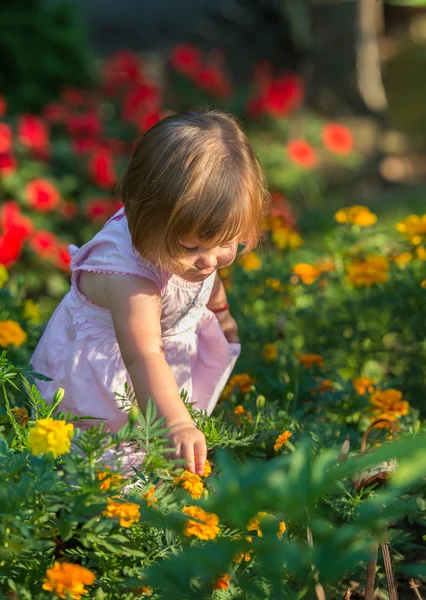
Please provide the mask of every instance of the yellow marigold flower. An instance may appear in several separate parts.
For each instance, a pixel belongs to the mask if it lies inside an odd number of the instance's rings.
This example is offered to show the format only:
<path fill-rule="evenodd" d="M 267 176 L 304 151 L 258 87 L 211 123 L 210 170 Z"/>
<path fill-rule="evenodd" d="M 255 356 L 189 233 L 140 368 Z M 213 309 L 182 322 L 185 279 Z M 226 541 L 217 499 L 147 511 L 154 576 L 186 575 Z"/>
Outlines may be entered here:
<path fill-rule="evenodd" d="M 6 319 L 8 320 L 0 321 L 0 347 L 6 348 L 12 345 L 18 347 L 22 346 L 28 338 L 26 333 L 17 322 L 11 319 Z"/>
<path fill-rule="evenodd" d="M 426 280 L 425 280 L 421 282 L 421 287 L 425 289 L 426 289 Z"/>
<path fill-rule="evenodd" d="M 371 287 L 373 285 L 386 282 L 388 278 L 389 263 L 386 257 L 375 255 L 371 255 L 363 259 L 355 259 L 348 267 L 348 281 L 354 285 L 357 286 Z"/>
<path fill-rule="evenodd" d="M 377 420 L 381 419 L 385 419 L 394 423 L 396 429 L 400 429 L 397 421 L 398 417 L 396 414 L 392 413 L 384 412 L 378 410 L 373 412 L 373 414 L 370 418 L 370 424 Z M 375 428 L 380 429 L 389 428 L 389 425 L 384 422 L 382 423 L 375 424 Z M 379 446 L 382 444 L 376 444 Z"/>
<path fill-rule="evenodd" d="M 275 291 L 282 292 L 285 288 L 283 284 L 278 279 L 274 278 L 267 278 L 265 282 L 266 287 L 267 287 Z"/>
<path fill-rule="evenodd" d="M 315 264 L 316 268 L 321 272 L 319 273 L 326 273 L 330 272 L 335 271 L 335 263 L 330 259 L 325 259 L 320 261 L 319 261 Z"/>
<path fill-rule="evenodd" d="M 210 540 L 215 538 L 218 534 L 220 530 L 218 525 L 219 523 L 219 519 L 217 515 L 213 513 L 208 513 L 199 507 L 195 506 L 188 506 L 182 509 L 182 511 L 186 516 L 198 519 L 197 521 L 190 519 L 185 523 L 184 535 L 189 536 L 194 536 L 204 540 Z"/>
<path fill-rule="evenodd" d="M 252 550 L 249 550 L 251 551 L 238 553 L 233 559 L 233 561 L 239 564 L 239 563 L 243 561 L 243 560 L 247 562 L 251 560 Z M 245 539 L 250 543 L 252 543 L 252 537 L 250 536 L 246 536 Z M 240 540 L 242 536 L 238 535 L 231 538 L 234 540 Z"/>
<path fill-rule="evenodd" d="M 293 267 L 292 271 L 294 275 L 297 275 L 304 284 L 310 285 L 316 281 L 321 275 L 321 271 L 316 267 L 312 265 L 305 263 L 298 263 Z"/>
<path fill-rule="evenodd" d="M 416 254 L 418 259 L 422 261 L 426 261 L 426 248 L 422 246 L 418 246 L 416 249 Z"/>
<path fill-rule="evenodd" d="M 23 428 L 25 428 L 28 423 L 29 419 L 29 415 L 27 410 L 25 409 L 27 408 L 20 408 L 16 407 L 11 409 L 11 411 L 17 423 Z"/>
<path fill-rule="evenodd" d="M 113 518 L 119 517 L 120 521 L 120 526 L 125 527 L 130 527 L 134 523 L 139 521 L 140 517 L 140 510 L 139 506 L 135 503 L 129 502 L 118 502 L 112 498 L 108 498 L 108 505 L 102 514 L 108 517 Z"/>
<path fill-rule="evenodd" d="M 191 472 L 185 469 L 180 476 L 173 478 L 173 482 L 176 486 L 180 485 L 184 489 L 190 494 L 193 499 L 199 499 L 203 493 L 204 487 L 203 481 L 202 481 L 200 476 Z"/>
<path fill-rule="evenodd" d="M 279 528 L 278 535 L 279 539 L 281 539 L 283 535 L 287 528 L 285 522 L 284 523 L 283 521 L 279 523 Z"/>
<path fill-rule="evenodd" d="M 43 582 L 42 589 L 55 593 L 60 598 L 70 598 L 73 600 L 80 600 L 83 595 L 89 593 L 85 586 L 94 584 L 95 578 L 95 574 L 87 568 L 79 565 L 62 562 L 64 563 L 55 562 L 53 567 L 46 570 L 46 577 Z"/>
<path fill-rule="evenodd" d="M 278 357 L 278 350 L 275 344 L 273 343 L 266 343 L 264 347 L 263 353 L 264 359 L 268 362 L 274 362 Z"/>
<path fill-rule="evenodd" d="M 283 433 L 278 436 L 275 442 L 274 447 L 274 451 L 278 452 L 277 451 L 282 448 L 282 447 L 289 439 L 292 435 L 292 433 L 287 430 L 286 429 Z"/>
<path fill-rule="evenodd" d="M 56 420 L 50 417 L 43 419 L 37 420 L 34 427 L 29 430 L 29 441 L 32 454 L 36 456 L 47 453 L 52 453 L 54 457 L 68 453 L 71 447 L 71 439 L 74 432 L 74 425 L 61 420 Z"/>
<path fill-rule="evenodd" d="M 243 374 L 234 375 L 229 381 L 224 390 L 222 394 L 222 399 L 228 399 L 237 386 L 241 392 L 244 393 L 251 391 L 252 387 L 255 382 L 249 374 L 245 373 Z"/>
<path fill-rule="evenodd" d="M 352 384 L 355 390 L 358 395 L 366 395 L 368 391 L 371 394 L 374 390 L 374 384 L 373 380 L 367 377 L 361 377 L 353 379 Z"/>
<path fill-rule="evenodd" d="M 6 284 L 9 278 L 8 272 L 5 266 L 0 264 L 0 289 Z"/>
<path fill-rule="evenodd" d="M 403 252 L 399 254 L 394 254 L 392 257 L 393 262 L 397 264 L 398 266 L 403 267 L 410 262 L 413 258 L 413 256 L 411 252 Z"/>
<path fill-rule="evenodd" d="M 231 577 L 230 576 L 226 574 L 222 574 L 214 583 L 213 588 L 215 590 L 225 590 L 229 588 L 229 582 L 231 581 Z"/>
<path fill-rule="evenodd" d="M 108 466 L 106 471 L 97 473 L 97 478 L 100 482 L 100 489 L 104 491 L 108 491 L 112 487 L 117 487 L 120 483 L 123 478 L 121 475 L 111 472 Z"/>
<path fill-rule="evenodd" d="M 334 390 L 334 386 L 332 380 L 328 379 L 324 379 L 321 383 L 319 387 L 315 388 L 312 390 L 312 394 L 314 395 L 318 393 L 326 393 L 326 392 Z"/>
<path fill-rule="evenodd" d="M 262 261 L 256 252 L 251 252 L 244 256 L 240 259 L 240 263 L 243 269 L 248 272 L 258 270 L 262 267 Z"/>
<path fill-rule="evenodd" d="M 143 498 L 147 501 L 147 505 L 150 507 L 159 500 L 154 496 L 155 490 L 155 486 L 151 485 L 149 489 L 146 493 L 143 494 Z"/>
<path fill-rule="evenodd" d="M 210 464 L 209 460 L 206 460 L 205 463 L 204 470 L 202 476 L 202 477 L 207 478 L 208 478 L 212 471 L 211 462 Z"/>
<path fill-rule="evenodd" d="M 41 315 L 39 307 L 32 299 L 27 299 L 24 304 L 23 317 L 34 324 L 41 324 Z"/>
<path fill-rule="evenodd" d="M 244 414 L 245 413 L 245 409 L 243 405 L 237 405 L 234 410 L 234 414 L 237 416 L 240 416 Z"/>
<path fill-rule="evenodd" d="M 392 413 L 398 416 L 404 416 L 408 414 L 409 404 L 407 401 L 402 400 L 402 393 L 398 390 L 392 388 L 385 390 L 378 390 L 371 395 L 370 400 L 371 404 L 377 407 L 383 412 Z"/>
<path fill-rule="evenodd" d="M 412 214 L 407 217 L 396 225 L 397 230 L 401 232 L 412 244 L 418 246 L 426 237 L 426 213 L 422 216 Z"/>
<path fill-rule="evenodd" d="M 335 220 L 340 224 L 344 224 L 348 223 L 357 225 L 362 227 L 371 226 L 377 222 L 377 216 L 371 212 L 369 208 L 364 206 L 358 205 L 354 205 L 354 206 L 342 209 L 336 212 L 334 216 Z"/>
<path fill-rule="evenodd" d="M 272 240 L 276 247 L 281 250 L 289 249 L 294 250 L 300 247 L 304 244 L 303 238 L 299 234 L 299 233 L 287 227 L 280 227 L 272 230 Z"/>
<path fill-rule="evenodd" d="M 296 354 L 296 358 L 300 361 L 304 368 L 310 369 L 311 368 L 315 365 L 320 366 L 318 367 L 324 366 L 324 361 L 321 355 L 317 354 Z"/>

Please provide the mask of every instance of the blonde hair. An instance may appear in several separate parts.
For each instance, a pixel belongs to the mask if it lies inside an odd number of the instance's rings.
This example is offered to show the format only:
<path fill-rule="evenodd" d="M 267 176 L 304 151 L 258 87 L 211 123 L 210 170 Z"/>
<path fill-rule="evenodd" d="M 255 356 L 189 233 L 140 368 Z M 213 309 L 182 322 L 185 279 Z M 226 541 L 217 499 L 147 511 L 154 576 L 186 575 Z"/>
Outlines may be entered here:
<path fill-rule="evenodd" d="M 119 186 L 119 192 L 123 201 L 133 246 L 143 257 L 165 268 L 185 265 L 185 253 L 178 240 L 187 237 L 194 237 L 207 245 L 224 245 L 236 239 L 243 247 L 243 253 L 250 250 L 259 242 L 261 221 L 269 206 L 269 195 L 266 188 L 264 172 L 252 149 L 248 139 L 234 118 L 219 111 L 178 113 L 165 118 L 146 132 L 140 140 Z"/>

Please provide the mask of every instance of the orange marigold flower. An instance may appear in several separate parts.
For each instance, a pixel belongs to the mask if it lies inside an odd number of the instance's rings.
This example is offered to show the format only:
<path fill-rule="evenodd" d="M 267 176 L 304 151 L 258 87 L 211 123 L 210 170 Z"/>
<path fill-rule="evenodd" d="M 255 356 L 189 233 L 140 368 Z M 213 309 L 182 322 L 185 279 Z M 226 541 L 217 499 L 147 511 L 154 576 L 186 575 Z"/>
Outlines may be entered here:
<path fill-rule="evenodd" d="M 273 343 L 266 343 L 264 347 L 263 353 L 264 359 L 268 362 L 274 362 L 278 357 L 278 350 L 275 344 Z"/>
<path fill-rule="evenodd" d="M 213 513 L 208 513 L 199 507 L 195 506 L 188 506 L 182 509 L 182 511 L 186 516 L 191 517 L 185 524 L 184 534 L 187 536 L 194 536 L 204 540 L 210 540 L 215 538 L 218 534 L 220 530 L 218 525 L 219 523 L 219 519 L 217 515 Z M 193 519 L 197 519 L 197 521 L 191 520 Z"/>
<path fill-rule="evenodd" d="M 254 252 L 251 252 L 244 256 L 240 259 L 240 263 L 243 269 L 248 272 L 258 270 L 262 267 L 262 261 L 258 254 Z"/>
<path fill-rule="evenodd" d="M 422 216 L 412 214 L 407 217 L 396 225 L 397 230 L 401 232 L 413 245 L 417 246 L 423 241 L 421 240 L 426 240 L 426 213 Z"/>
<path fill-rule="evenodd" d="M 285 226 L 283 226 L 272 229 L 272 240 L 275 245 L 278 249 L 283 250 L 287 249 L 294 250 L 300 247 L 304 244 L 303 238 L 301 237 L 299 233 Z"/>
<path fill-rule="evenodd" d="M 280 291 L 278 292 L 284 291 L 284 287 L 282 283 L 278 279 L 274 278 L 267 278 L 265 282 L 266 287 L 267 287 L 275 291 Z"/>
<path fill-rule="evenodd" d="M 317 163 L 317 157 L 316 153 L 312 147 L 309 143 L 303 140 L 299 139 L 295 139 L 290 142 L 287 147 L 287 153 L 290 159 L 296 164 L 301 167 L 306 169 L 310 169 L 314 167 Z"/>
<path fill-rule="evenodd" d="M 281 521 L 279 524 L 279 528 L 278 535 L 279 539 L 281 539 L 283 535 L 287 528 L 285 522 Z"/>
<path fill-rule="evenodd" d="M 344 156 L 348 155 L 352 152 L 354 144 L 353 134 L 350 129 L 343 125 L 336 123 L 329 123 L 323 128 L 322 138 L 324 145 L 327 149 L 336 154 Z"/>
<path fill-rule="evenodd" d="M 14 346 L 19 347 L 23 345 L 27 339 L 27 334 L 21 327 L 18 322 L 11 319 L 6 319 L 8 320 L 0 321 L 0 347 L 5 348 L 10 346 Z"/>
<path fill-rule="evenodd" d="M 202 481 L 200 476 L 189 471 L 185 470 L 180 476 L 173 478 L 173 482 L 176 486 L 180 485 L 184 489 L 190 494 L 193 499 L 199 499 L 203 493 L 204 487 L 203 481 Z"/>
<path fill-rule="evenodd" d="M 207 461 L 206 459 L 204 469 L 202 476 L 202 477 L 207 478 L 211 474 L 212 470 L 211 464 L 208 459 Z"/>
<path fill-rule="evenodd" d="M 120 521 L 120 526 L 125 527 L 130 527 L 134 523 L 139 521 L 140 517 L 140 509 L 138 505 L 134 503 L 130 502 L 118 502 L 108 497 L 108 505 L 102 514 L 108 517 L 113 518 L 119 517 Z"/>
<path fill-rule="evenodd" d="M 223 574 L 214 582 L 213 589 L 218 590 L 225 590 L 229 588 L 229 582 L 231 581 L 231 577 L 227 574 Z"/>
<path fill-rule="evenodd" d="M 374 390 L 374 381 L 367 377 L 361 377 L 353 379 L 352 383 L 355 390 L 358 395 L 366 395 L 368 391 L 371 394 Z"/>
<path fill-rule="evenodd" d="M 320 272 L 321 273 L 326 273 L 330 272 L 335 271 L 335 263 L 330 259 L 325 259 L 316 263 L 316 267 Z"/>
<path fill-rule="evenodd" d="M 394 414 L 398 417 L 407 415 L 409 408 L 409 402 L 402 400 L 402 393 L 398 390 L 391 388 L 384 390 L 378 390 L 371 395 L 370 399 L 370 403 L 381 411 Z"/>
<path fill-rule="evenodd" d="M 60 598 L 70 598 L 73 600 L 80 600 L 83 594 L 89 593 L 85 586 L 94 584 L 95 578 L 95 574 L 88 569 L 82 566 L 63 562 L 64 563 L 55 562 L 53 567 L 46 570 L 46 577 L 43 582 L 42 588 L 47 591 L 53 592 Z"/>
<path fill-rule="evenodd" d="M 328 379 L 324 379 L 321 383 L 319 387 L 315 388 L 312 390 L 312 394 L 323 393 L 334 390 L 334 386 L 332 380 Z"/>
<path fill-rule="evenodd" d="M 108 466 L 106 471 L 97 473 L 97 478 L 100 482 L 100 489 L 104 491 L 108 491 L 112 487 L 117 487 L 120 483 L 123 478 L 121 475 L 111 472 Z"/>
<path fill-rule="evenodd" d="M 309 369 L 316 365 L 320 367 L 324 366 L 324 361 L 321 355 L 317 354 L 296 354 L 296 356 L 303 366 L 305 368 Z"/>
<path fill-rule="evenodd" d="M 418 259 L 422 261 L 426 261 L 426 248 L 422 246 L 418 246 L 416 249 L 416 254 Z"/>
<path fill-rule="evenodd" d="M 289 439 L 292 435 L 292 433 L 287 430 L 286 430 L 278 436 L 275 442 L 274 446 L 274 450 L 277 452 Z"/>
<path fill-rule="evenodd" d="M 277 519 L 269 513 L 265 512 L 259 512 L 248 522 L 247 529 L 250 531 L 256 531 L 259 537 L 262 537 L 263 535 L 261 528 L 261 524 L 264 519 L 268 518 L 272 518 Z M 280 522 L 279 525 L 277 534 L 280 540 L 286 529 L 286 526 L 284 522 Z"/>
<path fill-rule="evenodd" d="M 348 273 L 347 277 L 349 282 L 356 286 L 370 287 L 374 285 L 386 282 L 388 278 L 389 264 L 388 259 L 385 257 L 377 255 L 371 255 L 361 259 L 355 259 L 347 268 Z"/>
<path fill-rule="evenodd" d="M 150 507 L 151 506 L 159 500 L 154 496 L 155 490 L 155 486 L 151 485 L 148 491 L 144 494 L 143 493 L 143 498 L 147 501 L 147 505 Z"/>
<path fill-rule="evenodd" d="M 231 377 L 222 394 L 222 399 L 228 399 L 237 386 L 242 393 L 250 392 L 255 382 L 249 374 L 245 373 L 243 374 L 238 374 Z"/>
<path fill-rule="evenodd" d="M 373 225 L 377 222 L 377 216 L 373 213 L 372 213 L 368 207 L 360 205 L 356 205 L 341 209 L 335 213 L 334 217 L 337 222 L 341 224 L 353 224 L 357 225 L 361 227 L 365 227 Z"/>
<path fill-rule="evenodd" d="M 245 409 L 243 405 L 237 405 L 234 410 L 234 414 L 237 416 L 240 416 L 244 414 L 245 413 Z"/>
<path fill-rule="evenodd" d="M 292 272 L 299 277 L 304 284 L 310 285 L 316 281 L 321 275 L 321 271 L 316 267 L 312 265 L 305 263 L 299 263 L 293 266 Z"/>
<path fill-rule="evenodd" d="M 411 261 L 412 261 L 413 257 L 412 253 L 410 252 L 403 252 L 399 254 L 393 254 L 392 257 L 393 262 L 397 264 L 398 266 L 403 267 Z"/>

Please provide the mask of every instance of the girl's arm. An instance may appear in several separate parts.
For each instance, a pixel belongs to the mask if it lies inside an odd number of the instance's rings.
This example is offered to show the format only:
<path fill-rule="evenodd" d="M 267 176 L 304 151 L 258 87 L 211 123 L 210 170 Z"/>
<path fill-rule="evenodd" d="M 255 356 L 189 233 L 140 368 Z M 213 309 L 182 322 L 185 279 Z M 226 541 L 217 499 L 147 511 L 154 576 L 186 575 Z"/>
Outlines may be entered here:
<path fill-rule="evenodd" d="M 225 289 L 218 273 L 216 273 L 216 277 L 209 301 L 206 307 L 214 312 L 229 343 L 239 343 L 238 331 L 238 327 L 236 322 L 230 313 L 227 307 L 228 303 Z"/>
<path fill-rule="evenodd" d="M 204 435 L 195 427 L 180 395 L 173 373 L 166 361 L 161 334 L 160 320 L 161 312 L 161 298 L 157 287 L 152 281 L 129 275 L 107 275 L 105 283 L 105 302 L 111 313 L 118 342 L 124 363 L 132 381 L 133 387 L 141 409 L 145 409 L 148 398 L 152 397 L 156 405 L 159 416 L 164 417 L 170 432 L 169 436 L 176 449 L 177 457 L 186 459 L 188 470 L 202 474 L 207 452 Z"/>

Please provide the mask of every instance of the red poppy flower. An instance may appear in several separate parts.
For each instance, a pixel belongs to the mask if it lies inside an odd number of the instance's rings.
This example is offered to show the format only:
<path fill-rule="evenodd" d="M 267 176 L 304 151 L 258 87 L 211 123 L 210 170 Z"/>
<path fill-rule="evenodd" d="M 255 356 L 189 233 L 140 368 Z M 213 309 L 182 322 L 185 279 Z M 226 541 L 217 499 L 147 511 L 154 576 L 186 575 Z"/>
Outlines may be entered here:
<path fill-rule="evenodd" d="M 202 55 L 199 49 L 189 44 L 183 44 L 175 47 L 171 52 L 170 61 L 175 70 L 178 72 L 188 76 L 193 76 L 200 70 L 202 63 Z"/>
<path fill-rule="evenodd" d="M 14 233 L 12 232 L 4 235 L 0 235 L 0 264 L 5 266 L 7 268 L 11 268 L 16 262 L 19 258 L 23 247 L 23 239 Z"/>
<path fill-rule="evenodd" d="M 21 117 L 18 124 L 18 137 L 20 142 L 27 147 L 36 151 L 46 152 L 49 147 L 49 129 L 45 122 L 34 116 L 26 115 Z"/>
<path fill-rule="evenodd" d="M 161 120 L 161 113 L 158 109 L 143 115 L 138 119 L 137 123 L 140 131 L 143 133 L 149 129 Z"/>
<path fill-rule="evenodd" d="M 115 213 L 114 206 L 110 198 L 94 198 L 89 201 L 85 207 L 84 212 L 87 217 L 92 221 L 99 223 L 104 223 Z"/>
<path fill-rule="evenodd" d="M 103 75 L 104 85 L 106 93 L 110 94 L 115 92 L 118 87 L 129 85 L 135 85 L 143 80 L 142 62 L 139 56 L 128 50 L 121 50 L 115 54 L 105 63 Z"/>
<path fill-rule="evenodd" d="M 68 246 L 65 244 L 58 244 L 57 249 L 55 260 L 55 265 L 60 269 L 66 272 L 70 270 L 71 257 L 68 250 Z"/>
<path fill-rule="evenodd" d="M 50 211 L 58 205 L 61 199 L 60 194 L 56 187 L 49 181 L 42 179 L 38 179 L 32 181 L 27 184 L 25 190 L 29 206 L 36 211 L 45 213 Z"/>
<path fill-rule="evenodd" d="M 194 81 L 200 88 L 209 92 L 220 98 L 226 97 L 232 93 L 232 87 L 221 65 L 217 64 L 205 65 L 195 74 Z"/>
<path fill-rule="evenodd" d="M 350 129 L 342 125 L 335 123 L 329 123 L 323 128 L 322 138 L 324 145 L 330 151 L 340 155 L 347 155 L 352 152 L 354 144 L 353 135 Z"/>
<path fill-rule="evenodd" d="M 264 102 L 265 110 L 275 117 L 285 117 L 302 103 L 304 95 L 304 89 L 302 80 L 296 74 L 288 74 L 277 78 L 271 81 L 265 93 Z"/>
<path fill-rule="evenodd" d="M 89 138 L 99 136 L 102 131 L 102 124 L 98 113 L 94 109 L 83 113 L 75 113 L 70 115 L 66 121 L 66 125 L 69 135 L 75 137 L 80 137 Z"/>
<path fill-rule="evenodd" d="M 43 117 L 51 123 L 59 123 L 64 122 L 68 114 L 68 110 L 64 104 L 58 103 L 51 103 L 44 107 L 43 112 Z"/>
<path fill-rule="evenodd" d="M 97 152 L 102 149 L 102 144 L 97 139 L 93 138 L 89 138 L 81 137 L 83 138 L 76 137 L 78 138 L 72 138 L 71 143 L 72 151 L 79 156 L 84 155 L 90 153 Z"/>
<path fill-rule="evenodd" d="M 14 156 L 5 154 L 0 154 L 0 177 L 9 175 L 13 174 L 16 170 L 17 166 L 17 162 Z"/>
<path fill-rule="evenodd" d="M 89 169 L 92 179 L 99 187 L 107 189 L 113 187 L 117 180 L 113 157 L 111 153 L 107 151 L 99 151 L 92 156 L 89 163 Z"/>
<path fill-rule="evenodd" d="M 140 115 L 157 109 L 161 104 L 161 96 L 159 88 L 153 84 L 149 83 L 142 83 L 130 90 L 125 96 L 122 107 L 122 117 L 126 120 L 130 121 L 137 120 Z"/>
<path fill-rule="evenodd" d="M 295 139 L 288 144 L 287 148 L 287 152 L 289 157 L 293 162 L 302 167 L 308 169 L 312 168 L 316 165 L 317 161 L 317 156 L 314 150 L 308 142 L 299 139 Z"/>
<path fill-rule="evenodd" d="M 34 233 L 29 240 L 29 244 L 31 248 L 40 258 L 47 259 L 55 259 L 57 255 L 58 244 L 58 240 L 54 234 L 46 230 L 39 230 Z"/>
<path fill-rule="evenodd" d="M 0 224 L 2 229 L 5 234 L 12 233 L 22 239 L 26 239 L 33 231 L 33 225 L 31 220 L 20 212 L 19 205 L 13 201 L 9 201 L 4 204 L 0 217 Z"/>
<path fill-rule="evenodd" d="M 9 125 L 5 123 L 0 123 L 0 154 L 8 154 L 12 147 L 12 131 Z"/>
<path fill-rule="evenodd" d="M 6 114 L 7 108 L 7 104 L 5 99 L 4 96 L 0 95 L 0 118 L 4 116 Z"/>

